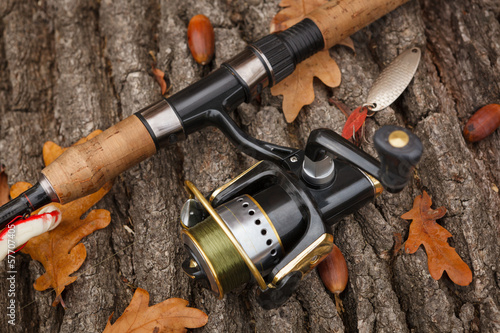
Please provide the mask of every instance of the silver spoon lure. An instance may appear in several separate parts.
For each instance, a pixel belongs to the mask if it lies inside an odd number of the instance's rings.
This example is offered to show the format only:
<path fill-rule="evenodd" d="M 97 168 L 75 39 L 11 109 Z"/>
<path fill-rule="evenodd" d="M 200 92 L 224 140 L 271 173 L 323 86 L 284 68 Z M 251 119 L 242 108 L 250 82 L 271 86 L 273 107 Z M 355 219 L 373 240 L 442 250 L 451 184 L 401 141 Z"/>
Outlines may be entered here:
<path fill-rule="evenodd" d="M 370 90 L 364 106 L 368 107 L 369 111 L 379 111 L 384 109 L 390 105 L 400 96 L 410 83 L 416 71 L 420 61 L 421 55 L 421 50 L 415 46 L 402 53 L 391 62 L 380 74 L 375 81 Z"/>

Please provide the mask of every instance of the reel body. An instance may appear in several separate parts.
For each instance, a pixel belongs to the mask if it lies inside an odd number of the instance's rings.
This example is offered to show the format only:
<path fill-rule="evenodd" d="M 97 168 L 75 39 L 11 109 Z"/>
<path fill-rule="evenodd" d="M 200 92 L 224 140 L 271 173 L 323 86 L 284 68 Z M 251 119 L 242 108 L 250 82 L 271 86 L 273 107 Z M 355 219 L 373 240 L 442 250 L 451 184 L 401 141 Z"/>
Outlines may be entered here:
<path fill-rule="evenodd" d="M 188 255 L 183 264 L 183 269 L 188 276 L 198 281 L 221 299 L 226 293 L 248 282 L 255 281 L 259 287 L 257 298 L 261 306 L 267 309 L 278 307 L 286 301 L 296 288 L 301 279 L 326 257 L 332 249 L 333 239 L 328 228 L 343 217 L 354 212 L 382 192 L 382 185 L 377 178 L 392 179 L 391 173 L 404 169 L 411 170 L 414 164 L 406 162 L 405 158 L 395 158 L 382 164 L 386 166 L 383 170 L 379 162 L 333 132 L 324 129 L 314 131 L 310 137 L 305 151 L 298 151 L 279 165 L 273 161 L 261 161 L 212 193 L 207 200 L 191 182 L 185 182 L 191 197 L 184 206 L 181 214 L 182 236 Z M 407 130 L 403 130 L 408 137 L 408 144 L 412 145 L 411 151 L 415 156 L 415 141 L 417 148 L 416 155 L 420 156 L 422 152 L 420 141 Z M 378 151 L 384 162 L 384 156 L 399 156 L 383 149 Z M 402 149 L 389 144 L 391 150 Z M 404 176 L 398 174 L 397 182 Z"/>

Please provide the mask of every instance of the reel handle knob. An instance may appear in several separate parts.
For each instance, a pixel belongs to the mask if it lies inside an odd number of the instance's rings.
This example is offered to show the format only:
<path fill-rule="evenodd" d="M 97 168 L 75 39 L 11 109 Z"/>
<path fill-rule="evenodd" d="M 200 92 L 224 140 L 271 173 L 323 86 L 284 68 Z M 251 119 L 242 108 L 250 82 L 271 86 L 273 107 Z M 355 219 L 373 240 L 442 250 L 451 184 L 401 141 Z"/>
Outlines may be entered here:
<path fill-rule="evenodd" d="M 423 152 L 423 147 L 419 138 L 408 130 L 404 128 L 396 126 L 384 126 L 377 131 L 374 136 L 374 145 L 379 155 L 381 163 L 380 173 L 378 177 L 385 189 L 393 194 L 399 192 L 404 188 L 411 178 L 413 169 L 420 159 Z"/>

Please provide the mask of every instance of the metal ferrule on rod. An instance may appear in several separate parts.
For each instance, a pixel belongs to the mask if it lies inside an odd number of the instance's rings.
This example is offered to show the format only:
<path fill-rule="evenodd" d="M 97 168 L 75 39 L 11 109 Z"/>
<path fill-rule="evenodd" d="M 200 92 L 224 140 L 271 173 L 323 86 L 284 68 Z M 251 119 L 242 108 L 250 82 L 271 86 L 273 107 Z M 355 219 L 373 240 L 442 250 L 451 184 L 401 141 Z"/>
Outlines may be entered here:
<path fill-rule="evenodd" d="M 157 148 L 167 145 L 172 144 L 185 139 L 185 133 L 181 122 L 177 114 L 167 101 L 165 98 L 137 112 L 136 115 L 143 123 L 148 130 L 156 144 Z"/>
<path fill-rule="evenodd" d="M 288 76 L 293 73 L 297 64 L 324 48 L 324 41 L 320 30 L 312 20 L 305 19 L 289 29 L 277 34 L 271 34 L 264 37 L 248 46 L 245 50 L 222 65 L 226 67 L 235 75 L 245 88 L 247 96 L 246 101 L 247 102 L 260 93 L 263 88 L 267 86 L 273 86 L 280 82 Z"/>
<path fill-rule="evenodd" d="M 260 58 L 249 48 L 247 48 L 225 63 L 223 65 L 229 69 L 239 80 L 246 87 L 246 101 L 249 101 L 261 92 L 265 87 L 269 86 L 269 76 L 273 76 L 267 72 L 273 68 L 266 68 Z"/>
<path fill-rule="evenodd" d="M 40 177 L 38 182 L 43 189 L 46 194 L 49 199 L 50 197 L 51 202 L 60 202 L 59 196 L 57 194 L 52 185 L 48 180 L 44 174 L 42 173 Z"/>

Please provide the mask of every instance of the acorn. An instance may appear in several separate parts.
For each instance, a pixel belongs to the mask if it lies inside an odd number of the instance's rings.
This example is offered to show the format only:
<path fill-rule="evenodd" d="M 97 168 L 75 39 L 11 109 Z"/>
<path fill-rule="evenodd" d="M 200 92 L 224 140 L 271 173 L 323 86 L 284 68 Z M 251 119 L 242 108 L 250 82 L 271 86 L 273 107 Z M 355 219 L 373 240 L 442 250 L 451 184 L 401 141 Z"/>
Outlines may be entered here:
<path fill-rule="evenodd" d="M 465 139 L 469 142 L 475 142 L 479 141 L 483 139 L 494 132 L 500 125 L 500 104 L 489 104 L 479 109 L 469 120 L 465 126 L 463 132 Z"/>
<path fill-rule="evenodd" d="M 329 255 L 317 266 L 318 272 L 326 288 L 335 295 L 336 306 L 339 313 L 343 311 L 342 303 L 338 295 L 346 288 L 348 279 L 348 268 L 344 256 L 338 247 L 333 243 L 333 247 Z"/>
<path fill-rule="evenodd" d="M 201 14 L 192 17 L 189 23 L 187 32 L 188 40 L 188 45 L 192 55 L 196 62 L 202 65 L 208 64 L 212 59 L 214 55 L 215 43 L 215 39 L 213 27 L 209 19 Z"/>

